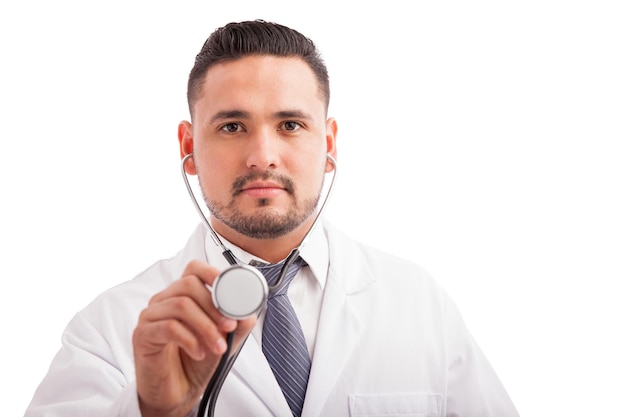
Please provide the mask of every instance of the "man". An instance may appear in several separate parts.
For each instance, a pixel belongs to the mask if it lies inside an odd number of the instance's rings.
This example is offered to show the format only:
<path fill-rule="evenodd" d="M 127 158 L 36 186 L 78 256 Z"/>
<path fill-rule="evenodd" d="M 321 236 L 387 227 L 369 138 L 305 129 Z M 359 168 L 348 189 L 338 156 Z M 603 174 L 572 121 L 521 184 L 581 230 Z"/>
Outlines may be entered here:
<path fill-rule="evenodd" d="M 266 340 L 270 309 L 240 320 L 229 319 L 215 307 L 209 290 L 219 273 L 229 265 L 204 224 L 198 227 L 181 253 L 155 264 L 132 280 L 106 292 L 73 318 L 63 335 L 63 345 L 34 396 L 25 416 L 192 416 L 223 355 L 242 348 L 214 404 L 217 416 L 415 416 L 517 416 L 516 411 L 503 387 L 469 333 L 452 301 L 420 267 L 355 242 L 326 222 L 313 229 L 300 254 L 303 261 L 287 292 L 302 331 L 307 373 L 299 404 L 285 386 L 279 385 L 280 376 Z M 193 153 L 185 163 L 185 172 L 198 177 L 216 235 L 241 263 L 280 263 L 302 240 L 314 223 L 325 174 L 335 169 L 337 122 L 327 116 L 330 92 L 327 70 L 312 42 L 294 30 L 272 23 L 256 21 L 230 24 L 213 32 L 198 55 L 188 81 L 188 99 L 192 122 L 181 122 L 178 130 L 181 158 Z"/>

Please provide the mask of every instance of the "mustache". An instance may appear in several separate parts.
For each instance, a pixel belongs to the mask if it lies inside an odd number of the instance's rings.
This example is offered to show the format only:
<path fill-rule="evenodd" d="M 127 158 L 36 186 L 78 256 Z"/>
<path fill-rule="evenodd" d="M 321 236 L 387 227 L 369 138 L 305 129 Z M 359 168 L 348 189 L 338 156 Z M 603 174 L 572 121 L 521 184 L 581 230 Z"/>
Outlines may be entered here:
<path fill-rule="evenodd" d="M 270 180 L 279 184 L 290 194 L 293 194 L 295 189 L 293 181 L 289 177 L 270 171 L 266 171 L 264 172 L 252 172 L 236 179 L 231 186 L 232 195 L 236 196 L 242 192 L 246 184 L 253 181 L 260 180 L 266 181 Z"/>

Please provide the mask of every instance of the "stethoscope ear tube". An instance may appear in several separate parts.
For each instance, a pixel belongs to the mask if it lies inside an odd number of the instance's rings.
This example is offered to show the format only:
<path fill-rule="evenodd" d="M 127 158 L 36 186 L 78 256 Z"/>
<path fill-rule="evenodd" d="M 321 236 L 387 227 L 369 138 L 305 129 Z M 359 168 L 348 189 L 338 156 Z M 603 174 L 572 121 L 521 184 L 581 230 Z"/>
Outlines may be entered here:
<path fill-rule="evenodd" d="M 181 163 L 181 174 L 189 195 L 196 210 L 207 227 L 214 242 L 223 250 L 223 254 L 231 265 L 239 263 L 230 250 L 227 249 L 210 223 L 207 217 L 200 206 L 193 190 L 189 182 L 185 169 L 185 165 L 188 160 L 193 158 L 193 153 L 189 153 L 182 158 Z M 303 246 L 311 233 L 318 223 L 332 193 L 337 177 L 337 163 L 333 156 L 329 154 L 326 155 L 327 161 L 331 163 L 333 167 L 333 175 L 327 191 L 326 196 L 319 209 L 312 225 L 300 243 L 297 249 Z"/>
<path fill-rule="evenodd" d="M 266 279 L 258 269 L 240 262 L 222 242 L 202 210 L 190 185 L 185 168 L 185 163 L 194 156 L 192 152 L 182 157 L 181 166 L 182 176 L 191 199 L 198 213 L 208 228 L 211 236 L 215 243 L 223 249 L 223 254 L 231 266 L 222 272 L 216 279 L 210 289 L 215 307 L 225 316 L 236 320 L 240 320 L 261 312 L 267 298 L 269 291 Z M 227 334 L 227 350 L 223 355 L 214 374 L 206 388 L 198 408 L 198 417 L 213 416 L 218 395 L 226 378 L 246 340 L 243 340 L 236 352 L 231 352 L 234 336 L 234 332 Z M 311 227 L 302 240 L 299 246 L 293 249 L 284 262 L 280 277 L 275 286 L 279 286 L 289 266 L 298 256 L 302 247 L 320 219 L 335 185 L 337 174 L 337 161 L 328 153 L 326 158 L 333 166 L 333 175 L 325 197 Z"/>

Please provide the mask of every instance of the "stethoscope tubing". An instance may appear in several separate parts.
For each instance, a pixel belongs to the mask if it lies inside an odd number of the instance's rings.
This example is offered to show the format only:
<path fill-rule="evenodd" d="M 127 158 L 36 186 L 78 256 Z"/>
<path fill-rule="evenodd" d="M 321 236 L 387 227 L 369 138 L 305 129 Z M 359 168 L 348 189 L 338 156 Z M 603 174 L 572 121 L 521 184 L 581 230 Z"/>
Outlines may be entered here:
<path fill-rule="evenodd" d="M 329 153 L 326 156 L 328 160 L 333 166 L 333 175 L 325 198 L 317 213 L 312 225 L 301 241 L 297 248 L 294 248 L 290 253 L 283 261 L 283 266 L 278 281 L 273 285 L 269 287 L 270 291 L 280 286 L 288 268 L 297 257 L 301 248 L 306 242 L 311 233 L 318 223 L 332 193 L 336 181 L 337 173 L 337 162 Z M 196 210 L 209 230 L 212 238 L 217 245 L 222 249 L 222 253 L 230 265 L 242 264 L 229 249 L 225 247 L 219 236 L 210 223 L 207 217 L 204 213 L 191 186 L 185 170 L 185 164 L 189 159 L 193 157 L 193 153 L 189 153 L 182 158 L 181 163 L 181 171 L 183 179 L 189 195 Z"/>
<path fill-rule="evenodd" d="M 220 361 L 217 368 L 205 390 L 200 402 L 197 417 L 213 416 L 218 395 L 225 380 L 247 339 L 242 341 L 238 349 L 230 356 L 235 333 L 230 331 L 227 335 L 227 349 Z M 313 223 L 297 247 L 293 249 L 283 261 L 278 281 L 273 285 L 268 287 L 270 291 L 280 286 L 290 265 L 296 260 L 300 253 L 300 249 L 306 242 L 309 236 L 318 223 L 332 193 L 337 178 L 337 161 L 328 153 L 327 158 L 333 166 L 333 175 L 325 197 L 320 208 L 317 213 Z M 243 265 L 223 243 L 202 210 L 188 179 L 184 164 L 193 157 L 193 153 L 189 153 L 181 159 L 181 170 L 183 179 L 191 199 L 198 213 L 210 232 L 212 239 L 222 250 L 223 255 L 231 266 Z M 261 311 L 260 307 L 257 312 L 257 318 Z"/>

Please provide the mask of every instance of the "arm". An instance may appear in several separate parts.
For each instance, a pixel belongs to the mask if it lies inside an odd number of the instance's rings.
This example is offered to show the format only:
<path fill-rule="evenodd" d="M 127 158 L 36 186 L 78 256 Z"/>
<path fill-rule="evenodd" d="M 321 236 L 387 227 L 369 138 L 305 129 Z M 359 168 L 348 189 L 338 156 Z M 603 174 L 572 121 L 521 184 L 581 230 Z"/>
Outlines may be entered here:
<path fill-rule="evenodd" d="M 48 373 L 38 388 L 24 417 L 81 417 L 88 415 L 119 417 L 177 416 L 186 417 L 196 406 L 221 357 L 224 337 L 228 332 L 235 331 L 234 348 L 241 344 L 256 322 L 256 317 L 241 321 L 225 320 L 213 307 L 210 294 L 205 285 L 213 283 L 218 271 L 205 263 L 193 261 L 187 265 L 180 279 L 158 292 L 142 284 L 138 287 L 120 287 L 113 293 L 99 299 L 72 319 L 63 335 L 63 346 L 52 362 Z M 155 292 L 146 308 L 140 312 L 136 304 L 144 305 L 150 294 Z"/>
<path fill-rule="evenodd" d="M 446 297 L 445 311 L 444 315 L 446 322 L 446 336 L 448 340 L 448 386 L 446 410 L 446 416 L 515 417 L 519 416 L 509 396 L 494 370 L 466 326 L 456 306 L 450 299 Z"/>
<path fill-rule="evenodd" d="M 118 360 L 116 351 L 106 340 L 102 331 L 89 321 L 85 312 L 80 312 L 70 322 L 62 335 L 62 347 L 54 358 L 46 375 L 36 391 L 24 417 L 76 417 L 88 415 L 136 417 L 140 416 L 133 374 L 125 373 L 124 368 L 129 368 Z"/>

